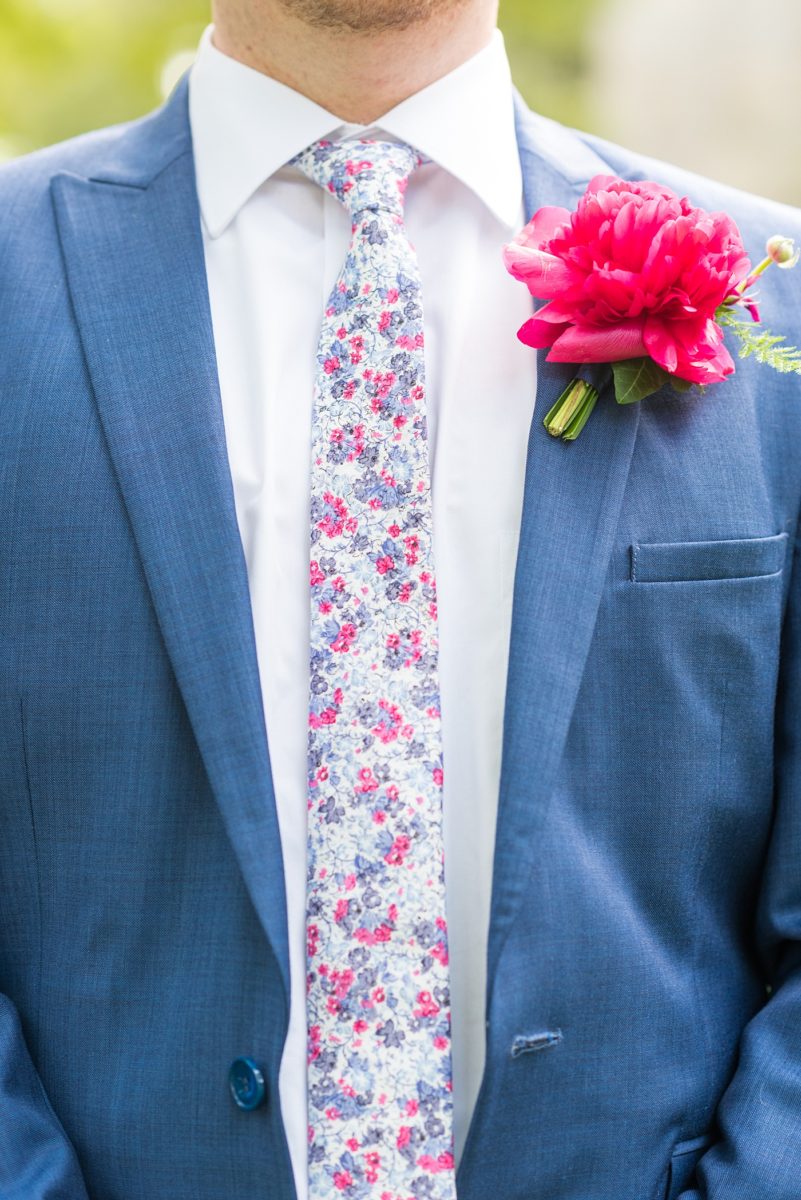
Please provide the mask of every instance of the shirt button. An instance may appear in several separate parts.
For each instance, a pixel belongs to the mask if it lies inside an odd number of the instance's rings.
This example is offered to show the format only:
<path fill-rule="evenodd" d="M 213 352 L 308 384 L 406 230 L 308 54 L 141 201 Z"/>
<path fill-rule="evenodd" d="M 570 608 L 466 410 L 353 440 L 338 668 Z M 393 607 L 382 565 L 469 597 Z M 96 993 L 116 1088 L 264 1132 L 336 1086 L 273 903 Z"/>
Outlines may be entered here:
<path fill-rule="evenodd" d="M 238 1107 L 245 1111 L 251 1111 L 256 1109 L 264 1103 L 266 1098 L 266 1088 L 263 1072 L 256 1062 L 246 1056 L 233 1060 L 229 1070 L 229 1084 L 232 1096 Z"/>

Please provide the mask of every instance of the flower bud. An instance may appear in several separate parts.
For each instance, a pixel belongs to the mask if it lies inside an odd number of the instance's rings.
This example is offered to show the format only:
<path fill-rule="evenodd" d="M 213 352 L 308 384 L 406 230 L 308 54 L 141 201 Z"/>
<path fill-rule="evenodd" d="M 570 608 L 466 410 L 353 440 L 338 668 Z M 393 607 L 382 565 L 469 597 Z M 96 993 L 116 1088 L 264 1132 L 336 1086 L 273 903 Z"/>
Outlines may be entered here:
<path fill-rule="evenodd" d="M 796 250 L 794 240 L 783 235 L 775 235 L 768 240 L 766 247 L 767 254 L 774 263 L 784 269 L 790 269 L 796 266 L 801 256 L 801 251 Z"/>

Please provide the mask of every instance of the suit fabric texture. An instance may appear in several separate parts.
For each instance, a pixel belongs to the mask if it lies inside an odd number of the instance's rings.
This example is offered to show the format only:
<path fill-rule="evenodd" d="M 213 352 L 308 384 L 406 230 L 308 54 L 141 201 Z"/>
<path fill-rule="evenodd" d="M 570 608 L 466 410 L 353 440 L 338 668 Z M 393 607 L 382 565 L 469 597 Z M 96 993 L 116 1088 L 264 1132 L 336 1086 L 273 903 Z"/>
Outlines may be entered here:
<path fill-rule="evenodd" d="M 244 559 L 236 521 L 216 372 L 184 81 L 162 109 L 142 121 L 76 139 L 0 170 L 0 1189 L 3 1200 L 295 1200 L 276 1084 L 287 1020 L 288 968 L 284 883 Z M 801 403 L 797 381 L 748 362 L 702 398 L 665 391 L 638 406 L 618 407 L 607 389 L 581 439 L 569 446 L 548 438 L 541 419 L 574 372 L 540 359 L 515 586 L 488 959 L 486 1070 L 456 1182 L 460 1200 L 751 1200 L 801 1197 L 801 785 L 801 569 L 796 561 L 801 472 Z M 529 215 L 544 204 L 572 207 L 595 173 L 654 179 L 736 219 L 754 260 L 774 231 L 801 237 L 801 215 L 566 130 L 519 106 L 518 131 Z M 762 288 L 765 324 L 801 341 L 801 302 L 793 273 L 773 272 Z M 267 1102 L 241 1112 L 228 1094 L 228 1064 L 246 1054 L 263 1067 Z"/>

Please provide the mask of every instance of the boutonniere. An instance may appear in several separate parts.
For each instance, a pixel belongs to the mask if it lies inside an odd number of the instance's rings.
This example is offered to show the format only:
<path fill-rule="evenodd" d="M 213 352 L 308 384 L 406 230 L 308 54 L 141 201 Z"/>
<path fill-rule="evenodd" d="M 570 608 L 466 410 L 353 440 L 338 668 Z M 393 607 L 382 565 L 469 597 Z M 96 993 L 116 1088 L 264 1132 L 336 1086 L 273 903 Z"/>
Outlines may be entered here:
<path fill-rule="evenodd" d="M 575 440 L 598 400 L 598 374 L 588 364 L 610 364 L 617 402 L 624 405 L 650 397 L 668 382 L 678 392 L 723 382 L 736 368 L 723 338 L 726 328 L 740 341 L 740 357 L 752 356 L 780 371 L 801 373 L 801 353 L 761 327 L 753 284 L 769 266 L 794 267 L 799 258 L 792 240 L 778 235 L 768 241 L 766 257 L 753 270 L 737 226 L 727 214 L 698 209 L 669 189 L 653 182 L 628 182 L 610 175 L 593 178 L 574 213 L 558 207 L 542 207 L 503 253 L 507 271 L 526 285 L 534 298 L 546 301 L 517 333 L 522 342 L 537 349 L 548 349 L 548 361 L 585 365 L 545 417 L 544 424 L 552 436 Z"/>

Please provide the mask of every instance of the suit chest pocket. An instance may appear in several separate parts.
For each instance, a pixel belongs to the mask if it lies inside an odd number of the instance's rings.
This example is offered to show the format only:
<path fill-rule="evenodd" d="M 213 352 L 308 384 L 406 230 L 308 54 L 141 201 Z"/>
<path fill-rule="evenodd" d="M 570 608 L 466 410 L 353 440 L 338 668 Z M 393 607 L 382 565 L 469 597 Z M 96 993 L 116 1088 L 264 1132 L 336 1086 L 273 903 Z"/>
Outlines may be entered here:
<path fill-rule="evenodd" d="M 784 532 L 765 537 L 694 542 L 654 543 L 633 543 L 630 550 L 630 581 L 642 584 L 673 583 L 749 579 L 779 575 L 783 568 L 787 550 L 788 534 Z"/>

